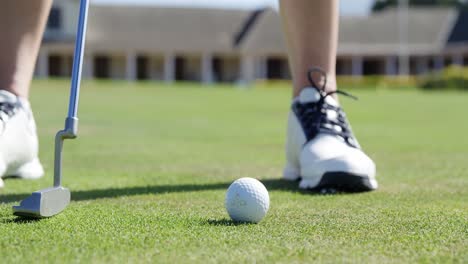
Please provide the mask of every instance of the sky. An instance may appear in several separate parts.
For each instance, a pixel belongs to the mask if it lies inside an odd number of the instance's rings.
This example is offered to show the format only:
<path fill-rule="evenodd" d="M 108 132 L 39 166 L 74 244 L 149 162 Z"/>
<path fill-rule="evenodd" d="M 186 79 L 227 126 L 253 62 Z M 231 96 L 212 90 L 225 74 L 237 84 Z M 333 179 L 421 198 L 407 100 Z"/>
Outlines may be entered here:
<path fill-rule="evenodd" d="M 268 6 L 277 6 L 277 0 L 205 0 L 91 0 L 97 4 L 120 4 L 155 5 L 153 4 L 168 6 L 193 7 L 203 7 L 226 8 L 250 8 Z M 373 0 L 340 0 L 340 9 L 343 15 L 366 15 Z"/>

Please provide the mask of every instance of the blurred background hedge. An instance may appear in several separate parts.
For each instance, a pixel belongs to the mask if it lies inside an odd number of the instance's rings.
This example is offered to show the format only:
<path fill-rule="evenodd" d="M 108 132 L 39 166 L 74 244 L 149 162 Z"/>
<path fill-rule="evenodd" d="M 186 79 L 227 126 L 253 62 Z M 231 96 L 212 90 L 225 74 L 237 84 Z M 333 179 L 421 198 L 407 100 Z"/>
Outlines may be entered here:
<path fill-rule="evenodd" d="M 426 90 L 463 90 L 468 91 L 468 67 L 454 66 L 450 66 L 439 72 L 430 74 L 420 79 L 419 83 L 419 87 Z"/>
<path fill-rule="evenodd" d="M 338 76 L 337 78 L 338 86 L 342 89 L 409 89 L 420 88 L 424 90 L 463 90 L 468 91 L 468 67 L 454 66 L 449 66 L 440 71 L 430 73 L 423 76 L 408 76 L 404 77 L 376 75 L 354 77 L 356 76 Z M 283 80 L 258 80 L 256 83 L 256 87 L 263 87 L 269 89 L 276 87 L 291 87 L 291 81 Z"/>

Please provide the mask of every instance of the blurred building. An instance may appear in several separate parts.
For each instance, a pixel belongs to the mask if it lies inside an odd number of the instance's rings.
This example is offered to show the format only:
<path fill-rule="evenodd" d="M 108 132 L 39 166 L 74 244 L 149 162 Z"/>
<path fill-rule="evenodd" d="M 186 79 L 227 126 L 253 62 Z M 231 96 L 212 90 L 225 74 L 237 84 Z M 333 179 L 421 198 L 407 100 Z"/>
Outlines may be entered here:
<path fill-rule="evenodd" d="M 290 77 L 279 15 L 275 10 L 244 10 L 192 9 L 145 6 L 109 6 L 93 5 L 90 9 L 84 72 L 86 78 L 106 78 L 136 80 L 163 80 L 169 82 L 177 80 L 208 82 L 249 82 L 256 79 L 286 79 Z M 337 65 L 337 74 L 354 76 L 371 75 L 395 75 L 399 73 L 398 56 L 405 55 L 409 56 L 409 73 L 415 75 L 441 69 L 450 64 L 468 65 L 468 14 L 449 8 L 419 8 L 409 9 L 407 35 L 403 44 L 399 30 L 399 13 L 395 8 L 365 17 L 341 17 L 340 23 L 339 47 Z M 51 12 L 36 68 L 36 77 L 58 76 L 68 76 L 71 71 L 78 3 L 74 0 L 55 1 Z"/>

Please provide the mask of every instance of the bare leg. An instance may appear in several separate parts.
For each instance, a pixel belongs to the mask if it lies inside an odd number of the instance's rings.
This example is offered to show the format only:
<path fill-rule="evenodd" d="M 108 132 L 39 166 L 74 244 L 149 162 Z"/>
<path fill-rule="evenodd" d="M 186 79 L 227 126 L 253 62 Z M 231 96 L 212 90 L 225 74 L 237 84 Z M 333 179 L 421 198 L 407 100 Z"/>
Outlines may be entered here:
<path fill-rule="evenodd" d="M 280 0 L 280 7 L 283 23 L 283 30 L 285 34 L 287 42 L 290 66 L 293 79 L 293 95 L 297 96 L 304 87 L 310 86 L 307 76 L 307 71 L 312 67 L 318 67 L 322 69 L 327 73 L 328 79 L 326 90 L 331 91 L 336 90 L 336 57 L 338 37 L 338 19 L 339 13 L 338 8 L 339 0 Z M 322 80 L 314 80 L 318 83 Z"/>
<path fill-rule="evenodd" d="M 33 73 L 42 37 L 52 0 L 4 0 L 0 9 L 0 34 L 1 38 L 0 45 L 0 88 L 8 91 L 18 96 L 27 98 L 29 93 L 29 88 Z"/>

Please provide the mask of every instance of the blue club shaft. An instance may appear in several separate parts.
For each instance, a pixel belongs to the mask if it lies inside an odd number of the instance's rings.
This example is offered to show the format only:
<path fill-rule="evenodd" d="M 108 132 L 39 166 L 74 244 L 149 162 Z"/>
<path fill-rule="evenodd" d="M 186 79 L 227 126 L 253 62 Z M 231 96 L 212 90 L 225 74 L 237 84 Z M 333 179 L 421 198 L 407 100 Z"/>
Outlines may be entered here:
<path fill-rule="evenodd" d="M 88 14 L 89 0 L 80 0 L 79 16 L 77 30 L 75 47 L 73 63 L 70 96 L 68 114 L 68 118 L 76 119 L 77 117 L 78 105 L 82 71 L 84 51 L 85 49 L 86 33 Z"/>

